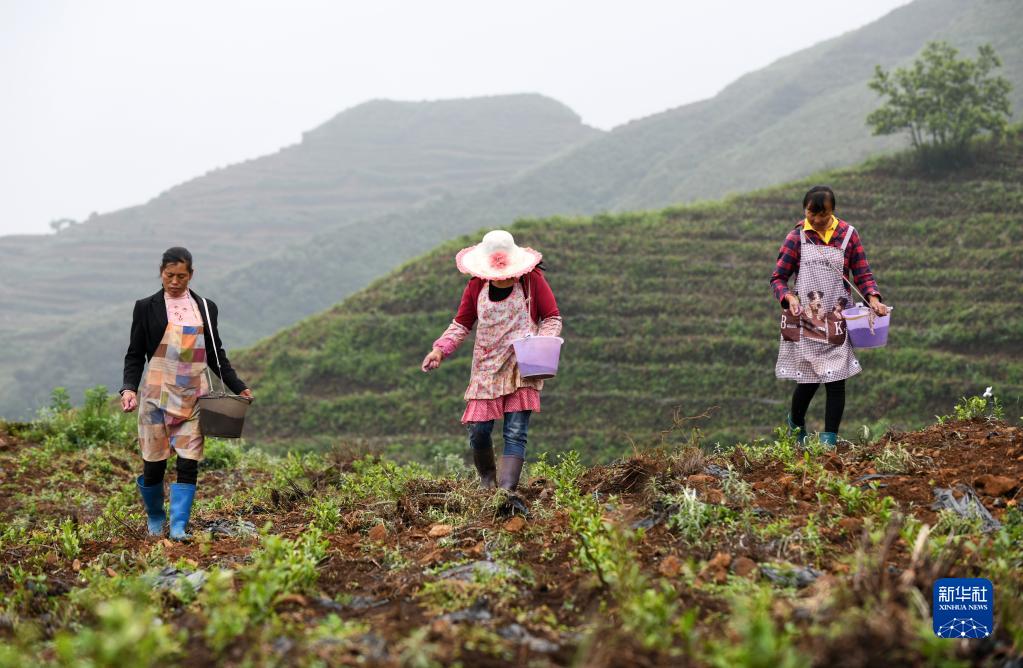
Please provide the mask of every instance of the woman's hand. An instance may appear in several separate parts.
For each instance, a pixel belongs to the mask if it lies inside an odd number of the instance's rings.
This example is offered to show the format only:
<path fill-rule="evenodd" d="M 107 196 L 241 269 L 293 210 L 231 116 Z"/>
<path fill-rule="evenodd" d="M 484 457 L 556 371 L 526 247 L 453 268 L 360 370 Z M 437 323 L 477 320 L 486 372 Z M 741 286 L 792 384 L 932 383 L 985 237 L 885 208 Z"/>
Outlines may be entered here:
<path fill-rule="evenodd" d="M 800 315 L 801 309 L 799 299 L 797 295 L 793 293 L 789 293 L 785 298 L 791 315 L 796 316 Z"/>
<path fill-rule="evenodd" d="M 879 297 L 876 294 L 869 297 L 870 306 L 878 316 L 884 316 L 888 315 L 889 310 L 887 306 L 881 302 Z"/>
<path fill-rule="evenodd" d="M 441 364 L 443 360 L 443 354 L 441 350 L 435 347 L 430 353 L 425 356 L 421 365 L 422 372 L 428 372 L 438 368 Z"/>
<path fill-rule="evenodd" d="M 247 388 L 241 392 L 239 396 L 246 398 L 250 400 L 254 400 L 254 396 L 251 390 Z"/>
<path fill-rule="evenodd" d="M 123 412 L 128 413 L 132 412 L 138 407 L 138 402 L 136 392 L 128 390 L 121 393 L 121 404 Z"/>

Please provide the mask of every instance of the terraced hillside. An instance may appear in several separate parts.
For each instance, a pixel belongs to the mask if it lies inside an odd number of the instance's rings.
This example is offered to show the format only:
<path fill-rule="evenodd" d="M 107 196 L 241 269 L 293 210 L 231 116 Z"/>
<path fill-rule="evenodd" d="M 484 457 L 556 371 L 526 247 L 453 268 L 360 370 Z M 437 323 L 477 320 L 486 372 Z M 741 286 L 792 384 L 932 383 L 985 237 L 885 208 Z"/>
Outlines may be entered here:
<path fill-rule="evenodd" d="M 77 391 L 100 382 L 117 385 L 132 301 L 159 288 L 156 265 L 164 248 L 182 244 L 194 250 L 197 262 L 196 289 L 207 293 L 241 264 L 256 267 L 288 246 L 330 230 L 344 229 L 349 236 L 361 221 L 440 198 L 463 195 L 509 178 L 598 133 L 564 105 L 536 94 L 412 103 L 373 101 L 350 109 L 303 135 L 301 142 L 270 155 L 217 170 L 167 190 L 146 204 L 96 217 L 56 235 L 0 237 L 0 340 L 0 414 L 11 417 L 43 405 L 50 388 L 60 383 Z M 314 309 L 295 311 L 255 301 L 236 308 L 224 334 L 235 345 L 251 342 L 342 298 L 352 290 L 321 281 L 316 292 L 326 301 Z M 94 336 L 98 329 L 112 328 L 113 336 Z M 287 285 L 287 275 L 275 279 Z"/>
<path fill-rule="evenodd" d="M 577 116 L 560 104 L 533 95 L 412 106 L 411 119 L 403 106 L 379 102 L 348 111 L 279 154 L 215 172 L 169 192 L 146 206 L 103 216 L 57 239 L 0 239 L 0 335 L 7 344 L 0 352 L 0 415 L 25 415 L 44 403 L 49 388 L 60 383 L 79 391 L 98 382 L 117 385 L 120 344 L 94 333 L 124 319 L 131 298 L 150 280 L 150 254 L 185 238 L 201 252 L 203 271 L 196 286 L 228 305 L 222 328 L 230 345 L 246 345 L 325 308 L 441 242 L 484 226 L 507 226 L 517 218 L 660 207 L 776 184 L 824 169 L 854 164 L 876 153 L 904 145 L 904 137 L 872 137 L 863 119 L 879 102 L 866 85 L 877 63 L 889 67 L 909 63 L 930 40 L 944 39 L 972 55 L 979 44 L 991 43 L 1005 62 L 1001 72 L 1015 85 L 1011 97 L 1015 109 L 1023 109 L 1023 15 L 1016 0 L 915 0 L 868 25 L 793 54 L 736 80 L 713 98 L 661 112 L 603 133 L 582 126 Z M 694 63 L 665 63 L 677 69 L 680 88 Z M 173 225 L 171 237 L 161 236 L 157 223 Z M 81 304 L 97 310 L 62 313 Z"/>
<path fill-rule="evenodd" d="M 725 196 L 805 177 L 819 170 L 854 165 L 871 156 L 909 144 L 905 137 L 874 137 L 863 120 L 880 102 L 867 85 L 877 64 L 889 67 L 906 65 L 930 40 L 945 39 L 973 58 L 979 44 L 991 43 L 1004 61 L 1000 73 L 1012 83 L 1011 102 L 1017 113 L 1023 109 L 1023 48 L 1016 36 L 1023 33 L 1023 16 L 1017 0 L 915 0 L 868 25 L 793 54 L 736 80 L 711 99 L 689 104 L 622 125 L 507 181 L 465 196 L 453 197 L 380 218 L 356 235 L 332 231 L 287 248 L 265 264 L 241 267 L 215 288 L 230 303 L 271 305 L 272 312 L 310 314 L 331 305 L 320 297 L 322 285 L 331 285 L 348 295 L 446 239 L 484 227 L 506 227 L 519 218 L 656 208 Z M 699 64 L 671 63 L 682 72 Z"/>
<path fill-rule="evenodd" d="M 706 427 L 708 442 L 742 440 L 769 431 L 784 420 L 791 385 L 773 378 L 779 309 L 767 285 L 781 240 L 796 219 L 802 194 L 811 183 L 829 182 L 838 193 L 839 213 L 860 230 L 882 291 L 896 310 L 889 348 L 860 353 L 865 372 L 850 381 L 845 432 L 880 421 L 908 428 L 939 412 L 948 399 L 994 384 L 1012 411 L 1020 411 L 1023 388 L 1023 235 L 1023 142 L 1017 134 L 1004 145 L 984 145 L 972 166 L 944 172 L 924 171 L 904 155 L 719 202 L 654 212 L 521 222 L 512 229 L 520 243 L 543 250 L 550 280 L 565 319 L 562 373 L 546 385 L 543 411 L 533 422 L 530 441 L 540 450 L 576 449 L 589 457 L 623 453 L 634 443 L 657 441 L 678 407 L 684 417 L 717 407 Z M 458 422 L 470 361 L 468 344 L 431 376 L 421 373 L 418 363 L 452 316 L 465 281 L 453 267 L 455 250 L 478 239 L 475 235 L 447 243 L 331 309 L 258 344 L 236 360 L 261 397 L 253 410 L 250 437 L 291 446 L 351 441 L 386 446 L 406 457 L 422 456 L 437 441 L 462 438 Z"/>

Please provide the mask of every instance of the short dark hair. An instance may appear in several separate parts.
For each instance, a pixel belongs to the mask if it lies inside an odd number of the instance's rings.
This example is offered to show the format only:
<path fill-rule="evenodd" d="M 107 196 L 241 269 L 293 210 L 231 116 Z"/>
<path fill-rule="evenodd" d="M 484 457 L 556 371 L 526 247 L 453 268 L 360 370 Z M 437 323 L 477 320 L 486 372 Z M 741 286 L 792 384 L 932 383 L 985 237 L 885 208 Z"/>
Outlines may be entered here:
<path fill-rule="evenodd" d="M 823 185 L 817 185 L 808 190 L 803 199 L 803 206 L 804 210 L 808 210 L 812 213 L 819 213 L 825 211 L 829 202 L 833 211 L 837 208 L 837 199 L 833 191 L 829 186 Z"/>
<path fill-rule="evenodd" d="M 169 264 L 185 263 L 190 274 L 193 270 L 192 264 L 193 260 L 192 255 L 186 248 L 180 247 L 172 247 L 163 252 L 160 268 L 161 273 Z"/>

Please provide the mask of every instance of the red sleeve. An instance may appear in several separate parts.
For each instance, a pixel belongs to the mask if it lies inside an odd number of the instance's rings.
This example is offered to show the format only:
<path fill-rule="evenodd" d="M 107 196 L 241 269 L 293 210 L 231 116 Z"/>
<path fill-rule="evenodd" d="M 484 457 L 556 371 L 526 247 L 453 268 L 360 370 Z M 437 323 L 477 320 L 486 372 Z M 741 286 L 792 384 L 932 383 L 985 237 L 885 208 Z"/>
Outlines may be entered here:
<path fill-rule="evenodd" d="M 553 292 L 548 283 L 543 275 L 542 271 L 534 270 L 530 276 L 533 303 L 531 307 L 531 316 L 535 322 L 552 317 L 559 317 L 560 313 Z"/>
<path fill-rule="evenodd" d="M 771 278 L 771 285 L 775 298 L 785 306 L 783 299 L 789 294 L 788 282 L 792 273 L 797 272 L 800 260 L 800 244 L 799 225 L 790 231 L 780 249 L 776 263 L 775 270 Z"/>
<path fill-rule="evenodd" d="M 472 329 L 477 319 L 477 303 L 483 280 L 474 277 L 470 279 L 463 293 L 457 313 L 454 320 L 468 330 Z"/>
<path fill-rule="evenodd" d="M 855 283 L 864 296 L 868 298 L 873 295 L 881 296 L 865 253 L 858 231 L 854 229 L 846 250 L 845 259 L 848 270 L 852 273 Z"/>

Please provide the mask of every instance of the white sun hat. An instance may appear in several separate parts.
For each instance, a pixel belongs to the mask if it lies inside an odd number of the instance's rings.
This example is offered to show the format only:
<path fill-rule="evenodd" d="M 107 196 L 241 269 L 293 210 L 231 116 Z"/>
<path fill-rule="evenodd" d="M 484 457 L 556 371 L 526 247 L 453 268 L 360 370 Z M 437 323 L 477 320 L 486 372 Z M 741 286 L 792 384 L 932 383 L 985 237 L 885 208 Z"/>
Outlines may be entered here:
<path fill-rule="evenodd" d="M 503 280 L 517 278 L 531 272 L 542 260 L 542 254 L 531 248 L 518 246 L 509 232 L 502 230 L 494 230 L 487 233 L 480 244 L 463 249 L 456 255 L 456 265 L 460 272 L 486 280 Z"/>

